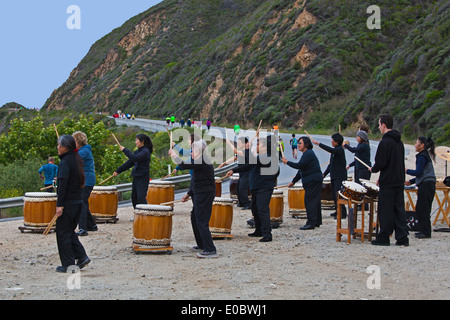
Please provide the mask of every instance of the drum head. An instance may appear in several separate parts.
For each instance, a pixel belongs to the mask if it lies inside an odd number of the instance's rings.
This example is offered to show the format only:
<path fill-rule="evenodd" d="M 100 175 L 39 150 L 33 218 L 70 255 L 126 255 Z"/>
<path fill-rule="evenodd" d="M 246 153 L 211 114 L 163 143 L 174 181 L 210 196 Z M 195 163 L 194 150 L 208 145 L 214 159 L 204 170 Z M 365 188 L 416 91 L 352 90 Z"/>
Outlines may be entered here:
<path fill-rule="evenodd" d="M 343 180 L 342 185 L 348 189 L 361 193 L 366 193 L 367 191 L 363 186 L 355 182 L 351 181 L 344 181 Z"/>
<path fill-rule="evenodd" d="M 161 205 L 140 204 L 136 205 L 136 207 L 137 210 L 151 211 L 173 211 L 173 207 L 169 206 Z"/>
<path fill-rule="evenodd" d="M 379 191 L 379 186 L 377 186 L 377 185 L 373 183 L 368 180 L 362 179 L 360 179 L 361 182 L 363 186 L 369 189 L 371 189 L 375 191 Z"/>
<path fill-rule="evenodd" d="M 57 195 L 56 193 L 42 192 L 26 192 L 24 196 L 28 198 L 52 198 L 57 197 Z"/>
<path fill-rule="evenodd" d="M 162 185 L 166 186 L 173 185 L 173 182 L 169 181 L 159 180 L 151 180 L 149 183 L 149 185 Z"/>
<path fill-rule="evenodd" d="M 215 203 L 231 203 L 231 204 L 233 203 L 233 199 L 229 198 L 219 197 L 215 197 L 214 202 Z"/>
<path fill-rule="evenodd" d="M 117 188 L 112 186 L 94 186 L 93 189 L 93 191 L 117 191 Z"/>

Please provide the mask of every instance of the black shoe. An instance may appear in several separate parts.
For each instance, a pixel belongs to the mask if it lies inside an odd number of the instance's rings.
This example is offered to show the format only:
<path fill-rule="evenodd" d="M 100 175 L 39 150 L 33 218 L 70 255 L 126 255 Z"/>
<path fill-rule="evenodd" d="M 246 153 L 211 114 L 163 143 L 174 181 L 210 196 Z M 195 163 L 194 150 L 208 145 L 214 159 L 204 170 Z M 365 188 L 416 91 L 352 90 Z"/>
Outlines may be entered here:
<path fill-rule="evenodd" d="M 62 266 L 58 266 L 57 268 L 56 266 L 56 272 L 63 273 L 67 273 L 67 268 Z"/>
<path fill-rule="evenodd" d="M 405 239 L 396 241 L 396 245 L 399 246 L 409 246 L 409 239 L 407 238 Z"/>
<path fill-rule="evenodd" d="M 270 242 L 272 241 L 272 237 L 266 236 L 265 236 L 258 241 L 260 242 Z"/>
<path fill-rule="evenodd" d="M 256 232 L 248 234 L 249 237 L 261 237 L 262 235 L 262 234 L 258 232 Z"/>
<path fill-rule="evenodd" d="M 337 212 L 332 213 L 330 215 L 331 217 L 335 217 L 336 219 L 337 215 Z"/>
<path fill-rule="evenodd" d="M 251 210 L 251 207 L 249 206 L 246 206 L 242 207 L 242 210 Z"/>
<path fill-rule="evenodd" d="M 415 237 L 418 239 L 427 239 L 431 238 L 431 235 L 426 235 L 423 233 L 419 232 L 415 234 Z"/>
<path fill-rule="evenodd" d="M 80 229 L 78 233 L 77 232 L 78 236 L 88 236 L 88 232 L 86 230 L 82 229 Z"/>
<path fill-rule="evenodd" d="M 79 259 L 77 265 L 80 268 L 78 269 L 82 269 L 92 261 L 87 257 L 85 258 L 84 259 L 80 261 Z"/>
<path fill-rule="evenodd" d="M 298 228 L 301 230 L 311 230 L 315 228 L 313 225 L 305 225 L 305 226 Z"/>
<path fill-rule="evenodd" d="M 371 243 L 372 245 L 383 246 L 389 246 L 390 244 L 389 242 L 377 240 L 372 240 Z"/>
<path fill-rule="evenodd" d="M 98 229 L 97 225 L 93 225 L 95 226 L 89 227 L 88 226 L 87 231 L 98 231 Z"/>

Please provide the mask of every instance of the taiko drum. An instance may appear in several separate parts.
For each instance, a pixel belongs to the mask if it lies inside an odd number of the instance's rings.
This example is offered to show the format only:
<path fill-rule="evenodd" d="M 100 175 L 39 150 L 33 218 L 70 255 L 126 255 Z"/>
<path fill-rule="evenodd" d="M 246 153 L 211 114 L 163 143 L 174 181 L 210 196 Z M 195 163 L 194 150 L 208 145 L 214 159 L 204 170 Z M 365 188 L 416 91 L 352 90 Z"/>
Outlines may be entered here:
<path fill-rule="evenodd" d="M 96 220 L 109 219 L 115 219 L 117 215 L 118 203 L 118 191 L 116 187 L 110 186 L 94 186 L 94 187 L 89 198 L 89 209 L 92 215 Z"/>
<path fill-rule="evenodd" d="M 305 214 L 306 214 L 305 199 L 305 191 L 302 185 L 297 183 L 293 186 L 288 188 L 288 197 L 289 213 L 294 217 L 299 217 Z"/>
<path fill-rule="evenodd" d="M 147 204 L 160 205 L 163 203 L 171 202 L 174 201 L 175 186 L 172 182 L 168 181 L 156 180 L 152 180 L 149 184 L 147 194 Z"/>
<path fill-rule="evenodd" d="M 280 225 L 283 221 L 284 199 L 284 194 L 282 190 L 274 190 L 271 198 L 269 206 L 270 212 L 270 218 L 272 225 Z"/>
<path fill-rule="evenodd" d="M 28 228 L 41 228 L 45 229 L 48 225 L 56 213 L 57 193 L 39 192 L 28 192 L 30 193 L 25 193 L 24 198 L 23 214 L 24 220 L 24 226 Z"/>
<path fill-rule="evenodd" d="M 138 204 L 134 210 L 133 229 L 133 251 L 170 251 L 174 249 L 171 245 L 173 206 L 152 205 Z"/>
<path fill-rule="evenodd" d="M 213 202 L 212 212 L 209 224 L 210 231 L 213 238 L 229 238 L 233 237 L 231 234 L 232 223 L 233 219 L 233 200 L 230 198 L 226 198 L 216 197 Z"/>

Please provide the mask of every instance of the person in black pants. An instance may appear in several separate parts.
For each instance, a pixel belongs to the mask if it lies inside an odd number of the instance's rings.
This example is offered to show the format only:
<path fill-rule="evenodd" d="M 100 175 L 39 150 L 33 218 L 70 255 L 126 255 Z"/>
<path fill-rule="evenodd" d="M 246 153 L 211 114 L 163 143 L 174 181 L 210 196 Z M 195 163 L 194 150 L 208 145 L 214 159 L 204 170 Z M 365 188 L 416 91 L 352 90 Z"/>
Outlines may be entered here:
<path fill-rule="evenodd" d="M 318 227 L 322 224 L 321 203 L 321 196 L 323 176 L 318 159 L 313 150 L 313 146 L 311 140 L 306 136 L 299 138 L 297 146 L 302 155 L 298 163 L 295 163 L 287 160 L 286 158 L 282 158 L 282 162 L 293 168 L 298 169 L 298 171 L 291 183 L 287 186 L 291 187 L 301 179 L 305 190 L 305 207 L 307 215 L 307 221 L 305 225 L 299 229 L 304 230 L 309 230 Z"/>
<path fill-rule="evenodd" d="M 90 261 L 83 246 L 80 242 L 78 236 L 75 232 L 82 209 L 82 190 L 84 186 L 85 180 L 83 169 L 83 164 L 81 158 L 76 150 L 76 146 L 74 138 L 69 135 L 64 135 L 59 138 L 57 147 L 59 156 L 61 160 L 58 169 L 58 182 L 57 195 L 56 214 L 58 217 L 56 221 L 56 234 L 58 250 L 62 265 L 56 268 L 56 272 L 67 272 L 67 268 L 76 264 L 81 269 L 87 265 Z"/>
<path fill-rule="evenodd" d="M 191 213 L 191 222 L 198 249 L 203 251 L 197 253 L 197 257 L 202 258 L 217 258 L 218 256 L 216 248 L 213 241 L 209 227 L 209 223 L 211 216 L 213 203 L 215 196 L 215 187 L 214 168 L 210 162 L 209 158 L 205 154 L 206 144 L 204 140 L 196 140 L 191 145 L 191 160 L 183 163 L 173 150 L 169 150 L 169 155 L 172 156 L 174 162 L 177 163 L 180 170 L 184 170 L 188 169 L 192 171 L 190 188 L 187 194 L 182 197 L 182 201 L 185 202 L 191 197 L 193 202 L 193 209 Z"/>
<path fill-rule="evenodd" d="M 135 209 L 137 204 L 147 204 L 146 198 L 148 189 L 149 179 L 149 168 L 153 146 L 151 140 L 147 135 L 141 133 L 136 135 L 135 142 L 137 149 L 134 153 L 120 145 L 120 149 L 129 159 L 112 174 L 115 176 L 133 167 L 131 174 L 133 178 L 132 185 L 132 204 Z"/>
<path fill-rule="evenodd" d="M 337 203 L 338 193 L 341 189 L 343 181 L 347 180 L 347 174 L 345 152 L 342 146 L 343 142 L 343 137 L 340 133 L 336 133 L 331 136 L 331 143 L 333 147 L 327 146 L 313 139 L 312 142 L 331 154 L 330 158 L 330 162 L 323 175 L 324 179 L 330 173 L 331 184 L 333 199 L 337 210 Z M 346 209 L 345 205 L 341 205 L 341 217 L 346 219 Z M 337 212 L 330 214 L 336 218 Z"/>
<path fill-rule="evenodd" d="M 435 160 L 434 143 L 431 138 L 419 137 L 415 144 L 415 149 L 418 153 L 416 156 L 416 170 L 406 170 L 406 174 L 414 176 L 416 177 L 404 183 L 406 185 L 410 185 L 415 183 L 418 187 L 417 196 L 416 212 L 418 221 L 418 231 L 415 235 L 416 238 L 423 239 L 431 238 L 431 223 L 430 216 L 436 188 L 436 178 L 432 161 L 432 159 Z"/>
<path fill-rule="evenodd" d="M 270 242 L 272 239 L 269 205 L 279 171 L 278 162 L 278 156 L 275 136 L 270 135 L 265 138 L 258 138 L 257 155 L 250 153 L 249 163 L 233 170 L 227 171 L 227 176 L 230 176 L 234 173 L 249 172 L 249 184 L 252 196 L 251 205 L 252 214 L 255 222 L 255 232 L 248 235 L 252 237 L 262 237 L 259 242 Z"/>
<path fill-rule="evenodd" d="M 375 158 L 375 162 L 371 170 L 372 173 L 380 172 L 378 183 L 380 190 L 378 196 L 378 215 L 380 228 L 375 240 L 371 241 L 373 245 L 381 245 L 388 246 L 390 242 L 389 238 L 395 230 L 396 245 L 409 246 L 408 234 L 404 204 L 404 183 L 405 181 L 404 146 L 401 140 L 401 135 L 397 130 L 393 130 L 393 118 L 389 115 L 382 115 L 379 119 L 379 128 L 383 136 L 378 146 Z"/>

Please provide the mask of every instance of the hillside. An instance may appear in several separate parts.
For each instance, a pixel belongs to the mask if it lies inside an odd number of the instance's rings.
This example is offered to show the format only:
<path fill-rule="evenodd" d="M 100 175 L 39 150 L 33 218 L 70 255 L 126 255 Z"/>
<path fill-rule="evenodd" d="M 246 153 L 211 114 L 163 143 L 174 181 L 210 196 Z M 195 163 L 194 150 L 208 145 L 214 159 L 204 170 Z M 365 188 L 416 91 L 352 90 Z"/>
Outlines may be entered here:
<path fill-rule="evenodd" d="M 381 8 L 381 29 L 368 30 L 366 23 L 370 15 L 365 11 L 373 2 L 357 0 L 194 0 L 188 1 L 166 0 L 130 20 L 95 43 L 64 84 L 54 92 L 45 104 L 44 109 L 115 112 L 119 110 L 155 118 L 173 114 L 178 118 L 211 118 L 214 123 L 231 124 L 238 122 L 245 126 L 255 126 L 263 119 L 265 126 L 277 124 L 283 128 L 305 127 L 319 129 L 354 128 L 364 122 L 375 131 L 379 112 L 388 112 L 394 115 L 401 130 L 409 137 L 425 134 L 431 135 L 441 143 L 450 143 L 449 81 L 450 59 L 449 20 L 450 5 L 448 1 L 378 1 L 377 5 Z"/>

